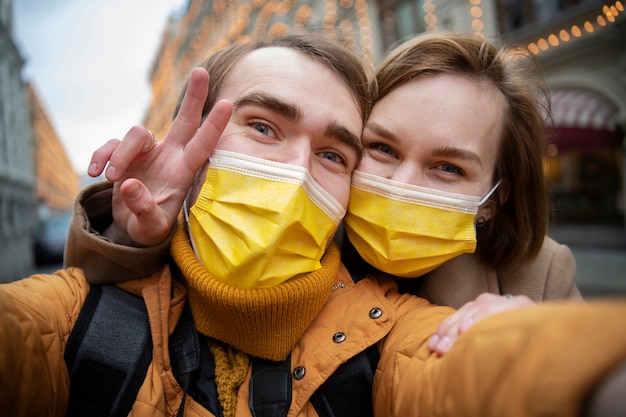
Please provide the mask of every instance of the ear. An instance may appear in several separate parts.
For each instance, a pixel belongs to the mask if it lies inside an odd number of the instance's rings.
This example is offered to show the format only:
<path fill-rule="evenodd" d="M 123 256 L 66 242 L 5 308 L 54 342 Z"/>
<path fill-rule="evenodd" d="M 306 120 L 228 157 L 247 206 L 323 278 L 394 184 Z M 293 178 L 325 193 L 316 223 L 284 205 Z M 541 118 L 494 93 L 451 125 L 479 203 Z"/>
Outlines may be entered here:
<path fill-rule="evenodd" d="M 495 206 L 494 202 L 490 199 L 489 200 L 485 202 L 482 206 L 479 207 L 476 217 L 478 219 L 482 218 L 486 221 L 490 220 L 494 211 L 495 211 Z"/>
<path fill-rule="evenodd" d="M 494 193 L 479 209 L 476 217 L 478 218 L 483 217 L 486 221 L 490 220 L 495 213 L 498 206 L 494 203 L 494 199 L 498 198 L 500 207 L 504 205 L 508 198 L 510 191 L 510 183 L 506 180 L 502 180 L 501 184 L 498 187 Z"/>
<path fill-rule="evenodd" d="M 510 183 L 507 179 L 503 179 L 496 193 L 497 197 L 498 198 L 500 202 L 500 206 L 503 206 L 508 199 L 510 193 L 511 187 Z"/>

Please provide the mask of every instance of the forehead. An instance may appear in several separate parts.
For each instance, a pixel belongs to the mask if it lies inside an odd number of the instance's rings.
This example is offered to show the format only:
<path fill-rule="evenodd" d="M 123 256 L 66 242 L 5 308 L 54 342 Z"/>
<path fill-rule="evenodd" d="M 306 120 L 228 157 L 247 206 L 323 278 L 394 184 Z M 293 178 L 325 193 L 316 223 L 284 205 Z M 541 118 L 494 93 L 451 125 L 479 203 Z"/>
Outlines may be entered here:
<path fill-rule="evenodd" d="M 357 106 L 352 93 L 341 79 L 335 74 L 331 68 L 296 49 L 284 47 L 266 47 L 254 50 L 241 57 L 229 71 L 224 80 L 219 93 L 220 98 L 226 98 L 234 101 L 239 97 L 252 91 L 265 91 L 277 96 L 286 96 L 290 95 L 301 96 L 318 91 L 323 87 L 327 89 L 336 89 L 339 94 L 343 95 L 351 101 L 350 106 L 356 108 Z"/>
<path fill-rule="evenodd" d="M 267 88 L 274 90 L 280 87 L 291 88 L 306 86 L 304 74 L 308 74 L 313 72 L 323 74 L 330 79 L 334 77 L 330 69 L 323 64 L 294 49 L 283 47 L 266 47 L 251 51 L 240 58 L 228 72 L 220 89 L 221 95 L 244 95 L 251 89 L 262 89 Z M 234 97 L 222 97 L 233 99 Z"/>
<path fill-rule="evenodd" d="M 218 99 L 225 98 L 234 102 L 242 96 L 253 93 L 261 93 L 271 95 L 291 103 L 303 105 L 305 110 L 313 108 L 318 105 L 323 105 L 333 112 L 339 111 L 336 117 L 343 122 L 342 117 L 358 115 L 359 123 L 363 122 L 352 91 L 348 87 L 330 67 L 298 50 L 286 47 L 265 47 L 250 52 L 240 58 L 227 74 L 219 90 Z"/>
<path fill-rule="evenodd" d="M 460 74 L 437 74 L 416 78 L 397 87 L 374 105 L 369 122 L 382 126 L 397 137 L 414 145 L 418 143 L 423 150 L 429 147 L 462 147 L 470 149 L 495 164 L 495 156 L 500 146 L 505 110 L 504 98 L 492 83 Z"/>

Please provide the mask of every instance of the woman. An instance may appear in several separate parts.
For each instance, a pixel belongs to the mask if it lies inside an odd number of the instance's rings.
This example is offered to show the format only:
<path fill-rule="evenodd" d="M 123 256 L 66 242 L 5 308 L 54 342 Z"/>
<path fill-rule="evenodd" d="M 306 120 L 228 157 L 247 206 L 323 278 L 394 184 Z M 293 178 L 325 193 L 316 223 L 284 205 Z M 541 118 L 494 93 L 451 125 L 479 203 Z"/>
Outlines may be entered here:
<path fill-rule="evenodd" d="M 478 37 L 449 33 L 422 34 L 392 50 L 377 71 L 377 100 L 363 132 L 364 157 L 353 178 L 352 194 L 345 225 L 349 241 L 344 239 L 344 262 L 352 272 L 366 272 L 370 266 L 396 276 L 415 279 L 398 279 L 401 288 L 439 304 L 459 308 L 485 292 L 497 294 L 523 294 L 535 301 L 563 298 L 582 298 L 574 283 L 575 263 L 570 249 L 545 236 L 548 219 L 548 209 L 542 164 L 544 145 L 547 93 L 535 61 L 522 49 L 498 48 Z M 478 316 L 472 303 L 444 325 L 463 328 Z"/>

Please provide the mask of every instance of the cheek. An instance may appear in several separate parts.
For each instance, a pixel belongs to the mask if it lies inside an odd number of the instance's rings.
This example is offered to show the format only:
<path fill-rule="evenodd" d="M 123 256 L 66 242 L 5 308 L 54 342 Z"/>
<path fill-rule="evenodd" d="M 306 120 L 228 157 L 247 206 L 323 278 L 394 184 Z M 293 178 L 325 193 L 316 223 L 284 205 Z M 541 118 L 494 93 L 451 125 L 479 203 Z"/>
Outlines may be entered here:
<path fill-rule="evenodd" d="M 227 128 L 222 134 L 218 141 L 216 145 L 215 150 L 220 150 L 237 152 L 244 153 L 241 150 L 241 146 L 237 147 L 240 141 L 238 139 L 239 135 L 238 135 L 230 129 Z"/>
<path fill-rule="evenodd" d="M 203 166 L 196 174 L 192 185 L 186 197 L 187 201 L 188 208 L 191 208 L 197 199 L 198 196 L 205 181 L 206 177 L 206 173 L 210 164 L 207 161 Z"/>
<path fill-rule="evenodd" d="M 327 174 L 317 175 L 313 172 L 312 174 L 315 181 L 345 208 L 347 208 L 349 198 L 351 177 L 348 175 Z"/>
<path fill-rule="evenodd" d="M 374 174 L 376 172 L 372 172 L 372 169 L 374 169 L 373 165 L 375 165 L 375 163 L 373 159 L 369 154 L 370 153 L 366 151 L 363 156 L 357 168 L 357 170 L 368 173 Z"/>
<path fill-rule="evenodd" d="M 380 161 L 373 157 L 366 151 L 357 169 L 359 171 L 374 175 L 385 177 L 389 175 L 394 172 L 395 166 L 391 161 L 387 162 Z"/>

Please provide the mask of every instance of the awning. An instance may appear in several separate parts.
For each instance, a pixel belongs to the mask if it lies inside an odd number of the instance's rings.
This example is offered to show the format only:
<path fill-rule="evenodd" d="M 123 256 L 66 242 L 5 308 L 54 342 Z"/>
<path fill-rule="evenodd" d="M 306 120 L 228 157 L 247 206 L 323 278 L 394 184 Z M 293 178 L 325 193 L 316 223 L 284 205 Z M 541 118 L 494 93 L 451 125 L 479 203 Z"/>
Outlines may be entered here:
<path fill-rule="evenodd" d="M 613 132 L 617 130 L 617 115 L 619 110 L 617 106 L 601 94 L 586 89 L 578 88 L 569 88 L 565 89 L 557 89 L 551 90 L 551 102 L 554 128 L 569 128 L 599 130 Z"/>
<path fill-rule="evenodd" d="M 566 128 L 557 128 L 550 130 L 548 138 L 548 144 L 554 144 L 560 152 L 572 149 L 587 150 L 602 148 L 616 149 L 621 149 L 623 136 L 620 132 L 594 129 Z"/>

